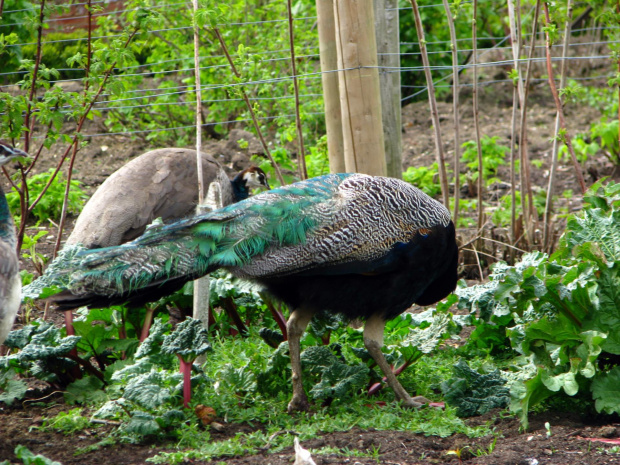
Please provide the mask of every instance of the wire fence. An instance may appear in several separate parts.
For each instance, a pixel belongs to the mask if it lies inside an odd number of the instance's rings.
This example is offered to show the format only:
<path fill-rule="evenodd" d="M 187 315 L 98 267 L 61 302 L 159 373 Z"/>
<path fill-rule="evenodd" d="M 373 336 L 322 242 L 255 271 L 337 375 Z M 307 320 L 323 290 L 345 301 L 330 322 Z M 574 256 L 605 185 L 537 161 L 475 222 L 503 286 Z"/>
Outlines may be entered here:
<path fill-rule="evenodd" d="M 277 102 L 294 100 L 294 96 L 289 89 L 294 77 L 305 83 L 305 91 L 299 96 L 302 102 L 321 102 L 321 71 L 319 61 L 319 43 L 315 15 L 295 17 L 295 24 L 302 24 L 310 33 L 311 40 L 296 48 L 296 61 L 305 65 L 297 67 L 302 70 L 296 77 L 286 72 L 291 59 L 290 49 L 283 47 L 258 52 L 257 68 L 278 69 L 269 77 L 246 79 L 236 82 L 232 77 L 224 83 L 205 80 L 201 87 L 204 107 L 229 104 L 242 105 L 243 99 L 235 92 L 236 88 L 249 89 L 249 101 L 268 108 L 280 108 Z M 186 109 L 189 115 L 195 110 L 194 87 L 191 83 L 194 70 L 191 56 L 158 60 L 156 63 L 143 62 L 115 68 L 114 79 L 126 88 L 120 97 L 111 93 L 102 93 L 93 107 L 102 113 L 113 112 L 122 114 L 133 111 L 156 112 L 166 107 Z M 571 32 L 568 61 L 569 77 L 577 81 L 602 83 L 614 76 L 613 70 L 609 73 L 584 75 L 584 70 L 610 63 L 613 57 L 608 47 L 614 42 L 603 37 L 610 30 L 593 22 L 591 26 L 576 29 Z M 505 72 L 515 66 L 509 36 L 479 37 L 476 53 L 476 66 L 484 72 L 478 86 L 498 86 L 512 81 L 507 77 L 498 79 L 494 70 Z M 380 67 L 380 73 L 400 73 L 402 78 L 403 103 L 408 103 L 423 95 L 427 89 L 423 82 L 424 67 L 406 65 L 420 56 L 417 42 L 402 41 L 399 67 Z M 429 52 L 435 87 L 441 89 L 451 88 L 452 66 L 448 64 L 452 46 L 449 41 L 429 41 L 426 45 L 434 47 Z M 144 135 L 164 131 L 191 130 L 194 126 L 171 121 L 169 126 L 116 130 L 83 134 L 90 139 L 112 135 Z M 472 82 L 466 78 L 473 67 L 471 37 L 458 37 L 460 72 L 466 77 L 458 84 L 464 89 L 472 86 Z M 267 28 L 281 27 L 286 34 L 287 18 L 273 20 L 223 23 L 218 25 L 224 30 L 242 30 L 251 26 Z M 532 82 L 546 81 L 544 39 L 542 32 L 538 34 L 532 61 L 539 69 Z M 225 53 L 217 55 L 201 56 L 201 69 L 204 73 L 227 72 L 231 68 L 225 61 Z M 77 67 L 57 68 L 65 75 L 73 73 L 76 77 L 49 80 L 49 84 L 71 89 L 84 80 L 84 69 Z M 0 87 L 0 92 L 17 93 L 16 82 L 31 72 L 26 70 L 0 71 L 0 79 L 13 81 Z M 191 34 L 192 26 L 188 22 L 188 26 L 153 29 L 148 31 L 148 36 L 157 39 L 164 33 L 174 32 Z M 237 118 L 222 118 L 207 122 L 205 126 L 226 126 L 249 124 L 249 119 L 241 116 Z M 84 43 L 85 38 L 43 39 L 44 47 Z M 116 8 L 92 15 L 98 17 L 119 18 L 138 9 Z M 274 115 L 267 113 L 259 116 L 259 121 L 288 120 L 294 125 L 295 115 L 291 112 Z M 159 12 L 172 8 L 189 10 L 187 2 L 169 3 L 162 2 L 150 7 Z M 49 24 L 77 21 L 88 17 L 80 13 L 45 20 Z M 27 25 L 30 21 L 1 22 L 0 33 Z M 37 43 L 29 41 L 7 45 L 6 49 L 14 52 Z M 98 35 L 95 28 L 92 40 L 110 41 L 123 35 L 119 34 Z M 552 46 L 553 62 L 560 62 L 561 43 Z M 69 104 L 58 106 L 58 111 L 69 115 L 74 109 Z M 4 10 L 3 15 L 13 13 L 38 13 L 25 9 Z M 320 108 L 314 106 L 306 114 L 320 117 Z M 72 12 L 89 4 L 78 3 L 71 5 Z M 422 7 L 443 9 L 443 4 L 422 5 Z M 524 43 L 529 43 L 532 34 L 523 34 Z M 401 15 L 408 14 L 408 8 L 398 8 Z M 105 1 L 94 2 L 90 5 L 107 5 Z M 526 57 L 530 52 L 527 45 L 522 52 Z M 233 53 L 233 58 L 240 59 L 241 55 Z M 271 91 L 277 87 L 279 92 Z"/>

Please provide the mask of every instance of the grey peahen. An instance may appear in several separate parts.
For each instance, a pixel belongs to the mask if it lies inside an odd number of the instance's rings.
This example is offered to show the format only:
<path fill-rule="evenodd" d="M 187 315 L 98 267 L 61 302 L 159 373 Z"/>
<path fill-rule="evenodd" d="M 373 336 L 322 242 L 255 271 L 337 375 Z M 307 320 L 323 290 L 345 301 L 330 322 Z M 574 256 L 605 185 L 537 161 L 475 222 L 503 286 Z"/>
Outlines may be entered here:
<path fill-rule="evenodd" d="M 21 279 L 19 273 L 19 262 L 16 249 L 17 245 L 15 227 L 4 192 L 0 185 L 0 344 L 3 343 L 13 324 L 20 305 Z M 0 167 L 19 157 L 28 157 L 28 154 L 7 144 L 0 142 Z"/>
<path fill-rule="evenodd" d="M 143 234 L 148 224 L 159 217 L 165 222 L 182 218 L 194 213 L 198 200 L 196 150 L 177 148 L 164 148 L 147 152 L 133 159 L 108 177 L 89 200 L 76 221 L 74 228 L 66 242 L 67 246 L 80 244 L 88 248 L 97 248 L 118 245 L 134 239 Z M 211 182 L 219 182 L 221 186 L 223 206 L 248 198 L 250 188 L 263 187 L 269 189 L 265 174 L 260 168 L 251 167 L 239 172 L 231 182 L 220 164 L 209 155 L 202 153 L 203 182 L 207 188 Z"/>
<path fill-rule="evenodd" d="M 381 351 L 385 321 L 397 316 L 414 304 L 429 305 L 447 296 L 456 286 L 458 253 L 454 226 L 446 208 L 416 188 L 400 180 L 356 174 L 334 174 L 315 178 L 265 192 L 233 205 L 168 225 L 152 228 L 137 240 L 119 247 L 77 252 L 66 256 L 42 277 L 64 289 L 50 298 L 64 310 L 86 305 L 100 307 L 123 302 L 138 304 L 169 294 L 187 282 L 219 268 L 225 268 L 237 276 L 259 282 L 275 297 L 288 304 L 292 311 L 287 324 L 292 371 L 293 395 L 288 411 L 306 409 L 308 405 L 301 381 L 300 338 L 313 315 L 320 311 L 337 312 L 349 318 L 365 319 L 364 340 L 366 348 L 382 370 L 398 399 L 408 406 L 420 406 L 419 400 L 410 396 L 397 380 Z"/>

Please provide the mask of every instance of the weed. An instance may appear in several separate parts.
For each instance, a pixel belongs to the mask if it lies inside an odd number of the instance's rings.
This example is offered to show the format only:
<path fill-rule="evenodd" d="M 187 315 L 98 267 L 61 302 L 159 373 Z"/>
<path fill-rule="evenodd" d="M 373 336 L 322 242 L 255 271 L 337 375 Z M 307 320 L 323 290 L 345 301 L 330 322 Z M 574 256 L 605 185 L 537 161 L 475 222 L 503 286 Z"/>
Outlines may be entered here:
<path fill-rule="evenodd" d="M 58 173 L 55 179 L 48 188 L 46 193 L 39 203 L 35 206 L 32 212 L 35 217 L 41 221 L 60 218 L 67 183 L 63 179 L 62 174 Z M 67 212 L 74 214 L 79 213 L 87 197 L 85 192 L 80 187 L 82 183 L 76 180 L 72 180 L 68 198 Z M 43 191 L 52 177 L 55 169 L 50 169 L 48 172 L 37 174 L 27 179 L 29 195 L 32 198 L 37 198 Z M 7 201 L 12 211 L 19 212 L 20 198 L 18 192 L 12 191 L 6 195 Z"/>
<path fill-rule="evenodd" d="M 441 192 L 441 188 L 438 179 L 438 167 L 437 163 L 434 163 L 429 166 L 409 167 L 403 174 L 403 180 L 410 183 L 420 189 L 431 197 L 437 197 Z"/>
<path fill-rule="evenodd" d="M 83 415 L 83 408 L 75 408 L 65 412 L 60 412 L 54 417 L 44 419 L 43 425 L 37 428 L 46 432 L 55 431 L 59 431 L 67 435 L 71 435 L 92 426 L 89 418 Z"/>
<path fill-rule="evenodd" d="M 509 147 L 497 143 L 498 136 L 490 137 L 484 135 L 481 139 L 482 156 L 484 160 L 483 171 L 483 179 L 486 186 L 500 180 L 496 177 L 499 166 L 506 165 L 506 159 L 510 151 Z M 478 166 L 477 143 L 472 140 L 461 144 L 464 149 L 461 160 L 466 163 L 466 165 L 470 171 L 470 177 L 472 183 L 476 182 L 478 175 Z"/>
<path fill-rule="evenodd" d="M 482 449 L 478 448 L 473 453 L 473 455 L 478 457 L 483 456 L 491 455 L 495 449 L 497 441 L 497 437 L 494 437 L 493 440 L 486 449 Z"/>

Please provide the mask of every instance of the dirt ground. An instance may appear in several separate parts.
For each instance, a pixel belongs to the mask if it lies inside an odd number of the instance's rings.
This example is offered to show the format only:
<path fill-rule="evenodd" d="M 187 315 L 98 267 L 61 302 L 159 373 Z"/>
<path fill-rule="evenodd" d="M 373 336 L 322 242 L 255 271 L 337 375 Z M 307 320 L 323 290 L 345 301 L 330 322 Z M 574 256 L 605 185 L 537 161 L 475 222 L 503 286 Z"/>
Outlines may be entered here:
<path fill-rule="evenodd" d="M 585 438 L 604 438 L 620 445 L 620 424 L 617 418 L 581 418 L 569 412 L 548 412 L 532 415 L 528 433 L 520 433 L 518 421 L 511 417 L 503 417 L 496 411 L 483 417 L 468 419 L 473 425 L 492 422 L 497 439 L 495 446 L 491 447 L 494 437 L 472 439 L 458 435 L 446 438 L 431 437 L 405 432 L 351 430 L 347 432 L 324 434 L 301 445 L 310 450 L 329 446 L 369 452 L 379 449 L 379 458 L 339 457 L 327 455 L 313 457 L 318 465 L 342 463 L 361 464 L 430 464 L 453 463 L 509 465 L 564 464 L 603 464 L 620 463 L 620 453 L 607 453 L 614 443 L 592 442 Z M 110 426 L 102 426 L 84 431 L 72 437 L 30 429 L 41 424 L 44 416 L 51 416 L 66 408 L 60 395 L 47 392 L 44 399 L 33 399 L 11 408 L 0 405 L 0 460 L 18 463 L 13 453 L 14 447 L 22 443 L 34 452 L 43 454 L 66 465 L 77 464 L 105 465 L 144 464 L 146 459 L 165 449 L 161 444 L 135 445 L 117 445 L 74 457 L 75 450 L 100 441 L 108 434 Z M 154 148 L 122 136 L 97 137 L 82 150 L 77 160 L 75 177 L 84 183 L 87 192 L 92 193 L 105 178 L 131 158 Z M 555 109 L 546 85 L 532 86 L 530 97 L 528 141 L 531 158 L 543 160 L 542 168 L 533 170 L 533 184 L 546 190 Z M 404 167 L 428 165 L 434 161 L 434 142 L 427 102 L 418 102 L 403 108 L 403 139 Z M 510 146 L 511 85 L 501 85 L 482 89 L 480 122 L 483 135 L 499 136 L 499 143 Z M 248 133 L 236 132 L 227 139 L 207 144 L 206 150 L 220 160 L 231 173 L 244 167 L 249 163 L 247 152 L 260 151 L 256 141 Z M 280 465 L 293 463 L 294 452 L 288 449 L 271 455 L 267 448 L 262 454 L 216 460 L 211 463 Z M 567 106 L 566 117 L 571 135 L 586 130 L 601 116 L 597 108 Z M 556 194 L 571 188 L 575 194 L 568 202 L 569 211 L 579 210 L 580 206 L 579 190 L 572 167 L 562 165 Z M 447 157 L 451 157 L 454 149 L 451 102 L 438 102 Z M 464 95 L 461 104 L 461 141 L 471 140 L 474 136 L 473 118 L 468 96 Z M 596 178 L 612 174 L 612 166 L 603 157 L 588 162 L 586 169 L 588 185 Z M 214 439 L 230 437 L 241 431 L 249 431 L 249 426 L 225 425 L 222 432 L 213 434 Z M 38 251 L 50 256 L 55 239 L 51 233 L 42 243 Z M 245 136 L 251 137 L 248 151 L 239 148 L 235 141 Z M 54 154 L 38 168 L 43 170 L 54 164 Z M 549 421 L 551 436 L 547 435 L 544 423 Z M 104 132 L 93 122 L 92 132 Z M 462 239 L 472 232 L 458 231 Z M 23 268 L 32 270 L 30 263 L 22 263 Z M 473 454 L 479 450 L 488 452 L 478 456 Z M 64 236 L 71 230 L 71 220 Z M 449 452 L 460 451 L 460 457 Z M 462 272 L 467 275 L 466 262 Z M 21 324 L 21 315 L 16 324 Z"/>

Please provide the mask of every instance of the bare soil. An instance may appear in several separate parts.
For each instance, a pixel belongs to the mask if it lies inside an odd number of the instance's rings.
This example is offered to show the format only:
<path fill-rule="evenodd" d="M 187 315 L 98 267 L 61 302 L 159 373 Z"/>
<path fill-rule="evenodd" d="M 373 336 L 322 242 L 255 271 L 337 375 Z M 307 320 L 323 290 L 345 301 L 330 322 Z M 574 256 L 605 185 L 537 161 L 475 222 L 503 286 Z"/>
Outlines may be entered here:
<path fill-rule="evenodd" d="M 317 464 L 428 464 L 457 463 L 497 465 L 574 464 L 603 464 L 620 463 L 620 454 L 606 452 L 614 443 L 592 442 L 585 438 L 602 438 L 620 443 L 620 424 L 617 418 L 606 417 L 584 418 L 570 412 L 547 412 L 531 415 L 529 432 L 520 433 L 518 421 L 512 417 L 503 417 L 497 411 L 482 417 L 468 419 L 470 423 L 476 425 L 490 422 L 497 438 L 495 446 L 490 447 L 494 440 L 493 436 L 477 439 L 456 435 L 447 438 L 429 437 L 404 431 L 353 430 L 346 432 L 323 434 L 301 445 L 310 450 L 329 446 L 371 453 L 378 450 L 379 459 L 325 455 L 312 455 Z M 85 430 L 74 436 L 32 429 L 42 424 L 43 419 L 68 408 L 59 394 L 46 392 L 44 398 L 36 399 L 37 395 L 22 404 L 11 407 L 0 405 L 0 460 L 18 463 L 13 451 L 20 443 L 65 465 L 78 464 L 105 465 L 144 464 L 146 459 L 171 446 L 166 444 L 116 445 L 74 457 L 75 450 L 100 442 L 109 434 L 112 426 L 102 425 Z M 88 192 L 92 193 L 105 178 L 131 158 L 155 147 L 121 136 L 98 137 L 82 150 L 76 164 L 76 178 L 83 182 Z M 533 185 L 546 190 L 555 110 L 547 85 L 531 88 L 528 118 L 528 138 L 530 158 L 542 161 L 542 168 L 532 170 Z M 429 110 L 427 102 L 418 102 L 403 108 L 403 141 L 404 167 L 430 165 L 435 159 L 435 150 Z M 498 143 L 510 146 L 511 85 L 481 89 L 481 108 L 480 121 L 482 134 L 499 137 Z M 248 154 L 261 151 L 256 142 L 248 133 L 236 132 L 227 139 L 207 144 L 206 150 L 218 158 L 230 172 L 241 169 L 249 164 Z M 267 447 L 262 453 L 241 457 L 224 457 L 212 462 L 194 461 L 190 463 L 264 464 L 280 465 L 293 463 L 294 453 L 292 449 L 271 453 Z M 601 116 L 597 108 L 567 106 L 566 115 L 570 134 L 585 131 Z M 570 212 L 580 209 L 579 189 L 571 166 L 561 166 L 556 194 L 571 188 L 575 195 L 564 201 Z M 451 158 L 454 149 L 451 102 L 439 102 L 439 108 L 446 153 Z M 465 94 L 461 103 L 461 141 L 474 139 L 473 117 L 469 100 Z M 612 175 L 613 168 L 603 156 L 587 162 L 588 184 L 599 177 Z M 246 425 L 225 424 L 222 432 L 213 432 L 214 440 L 230 437 L 241 431 L 248 432 L 253 428 Z M 55 238 L 51 235 L 41 243 L 38 251 L 50 256 Z M 464 254 L 463 275 L 469 276 L 468 269 L 476 267 L 472 258 Z M 52 153 L 38 170 L 44 170 L 53 165 L 60 153 Z M 236 141 L 242 137 L 250 137 L 249 149 L 240 149 Z M 460 230 L 462 241 L 472 236 L 473 232 Z M 549 421 L 551 436 L 547 435 L 544 423 Z M 93 123 L 92 132 L 105 132 Z M 32 264 L 23 262 L 21 266 L 32 271 Z M 492 204 L 497 199 L 490 193 L 488 199 Z M 16 323 L 21 326 L 24 317 L 20 315 Z M 69 221 L 64 236 L 72 229 Z M 501 179 L 508 179 L 504 170 Z"/>

